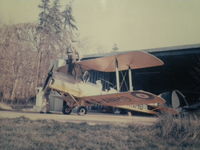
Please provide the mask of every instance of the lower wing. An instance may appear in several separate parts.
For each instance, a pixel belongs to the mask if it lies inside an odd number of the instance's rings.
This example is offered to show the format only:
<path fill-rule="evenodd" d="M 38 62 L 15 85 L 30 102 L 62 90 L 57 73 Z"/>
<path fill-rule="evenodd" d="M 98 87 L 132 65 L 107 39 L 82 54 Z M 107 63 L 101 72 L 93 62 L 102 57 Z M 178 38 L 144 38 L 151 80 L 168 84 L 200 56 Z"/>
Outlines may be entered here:
<path fill-rule="evenodd" d="M 165 103 L 165 100 L 151 93 L 143 91 L 135 91 L 131 92 L 125 92 L 110 94 L 94 96 L 91 96 L 79 98 L 79 99 L 84 101 L 89 104 L 96 104 L 108 106 L 114 106 L 133 105 L 150 104 L 156 103 L 161 104 Z"/>

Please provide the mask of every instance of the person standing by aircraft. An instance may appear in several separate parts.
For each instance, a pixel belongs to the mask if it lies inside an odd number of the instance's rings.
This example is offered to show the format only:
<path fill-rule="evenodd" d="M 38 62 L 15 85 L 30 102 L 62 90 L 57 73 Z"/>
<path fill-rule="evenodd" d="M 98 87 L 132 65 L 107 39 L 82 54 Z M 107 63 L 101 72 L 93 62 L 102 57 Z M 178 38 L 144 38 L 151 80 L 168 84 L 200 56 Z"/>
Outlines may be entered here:
<path fill-rule="evenodd" d="M 67 50 L 67 52 L 68 58 L 66 63 L 68 64 L 68 73 L 71 74 L 72 74 L 74 67 L 74 63 L 79 59 L 79 55 L 75 48 L 70 44 L 70 45 Z"/>

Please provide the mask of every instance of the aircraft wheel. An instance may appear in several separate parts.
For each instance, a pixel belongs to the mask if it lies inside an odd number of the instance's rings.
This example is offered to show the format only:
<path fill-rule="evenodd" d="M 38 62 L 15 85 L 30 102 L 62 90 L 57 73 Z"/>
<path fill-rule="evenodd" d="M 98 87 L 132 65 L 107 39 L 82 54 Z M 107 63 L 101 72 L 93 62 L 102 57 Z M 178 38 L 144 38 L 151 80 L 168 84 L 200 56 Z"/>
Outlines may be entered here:
<path fill-rule="evenodd" d="M 87 114 L 87 108 L 83 106 L 82 106 L 78 108 L 77 113 L 77 114 L 82 116 L 83 115 Z"/>
<path fill-rule="evenodd" d="M 69 115 L 70 113 L 71 115 L 72 109 L 73 108 L 71 108 L 67 105 L 63 105 L 63 109 L 62 110 L 63 114 Z"/>
<path fill-rule="evenodd" d="M 128 116 L 132 116 L 134 114 L 130 111 L 127 112 Z"/>

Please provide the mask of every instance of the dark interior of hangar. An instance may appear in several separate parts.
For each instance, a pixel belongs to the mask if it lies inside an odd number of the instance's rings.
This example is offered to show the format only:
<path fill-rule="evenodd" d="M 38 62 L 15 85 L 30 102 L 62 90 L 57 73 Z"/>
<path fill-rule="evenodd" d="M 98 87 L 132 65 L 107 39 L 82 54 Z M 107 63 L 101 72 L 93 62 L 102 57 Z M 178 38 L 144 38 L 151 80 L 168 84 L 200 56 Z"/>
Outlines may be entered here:
<path fill-rule="evenodd" d="M 192 49 L 174 50 L 169 51 L 151 52 L 151 53 L 165 62 L 164 66 L 152 68 L 142 69 L 133 71 L 133 75 L 135 76 L 135 89 L 143 89 L 153 93 L 158 94 L 166 91 L 170 91 L 176 89 L 180 91 L 190 99 L 190 101 L 196 100 L 200 95 L 200 48 L 190 48 Z"/>
<path fill-rule="evenodd" d="M 164 66 L 149 68 L 133 70 L 132 71 L 134 90 L 143 90 L 151 92 L 157 94 L 168 91 L 177 90 L 181 91 L 186 97 L 190 102 L 195 101 L 200 97 L 200 46 L 195 48 L 191 48 L 174 50 L 164 50 L 151 51 L 150 53 L 161 59 L 165 63 Z M 95 71 L 91 71 L 91 76 L 93 76 L 90 81 L 94 82 L 97 80 L 102 80 L 103 85 L 104 89 L 111 87 L 115 87 L 115 73 L 104 73 Z M 128 71 L 124 71 L 120 73 L 120 80 L 123 81 L 123 80 L 127 81 L 122 83 L 121 88 L 122 91 L 126 91 L 129 89 L 128 78 Z"/>

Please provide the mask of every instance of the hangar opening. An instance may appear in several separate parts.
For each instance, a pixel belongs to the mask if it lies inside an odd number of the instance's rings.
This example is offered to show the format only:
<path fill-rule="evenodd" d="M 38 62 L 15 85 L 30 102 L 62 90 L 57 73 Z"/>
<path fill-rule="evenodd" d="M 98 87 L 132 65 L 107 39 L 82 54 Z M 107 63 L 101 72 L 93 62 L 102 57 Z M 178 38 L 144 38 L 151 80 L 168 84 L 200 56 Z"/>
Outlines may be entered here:
<path fill-rule="evenodd" d="M 200 45 L 189 45 L 185 46 L 181 46 L 161 48 L 142 50 L 150 53 L 159 58 L 164 62 L 163 66 L 148 68 L 140 69 L 136 69 L 132 70 L 133 83 L 134 90 L 144 90 L 155 94 L 159 94 L 168 91 L 178 90 L 182 92 L 191 103 L 197 100 L 200 96 Z M 90 71 L 91 76 L 90 81 L 94 83 L 98 80 L 102 80 L 103 88 L 108 89 L 111 87 L 116 88 L 115 73 L 108 73 L 96 71 Z M 128 91 L 128 71 L 122 71 L 120 74 L 120 80 L 122 81 L 124 80 L 120 86 L 122 91 Z M 88 59 L 101 57 L 116 54 L 111 52 L 110 54 L 100 55 L 95 55 L 87 56 L 82 59 Z"/>

